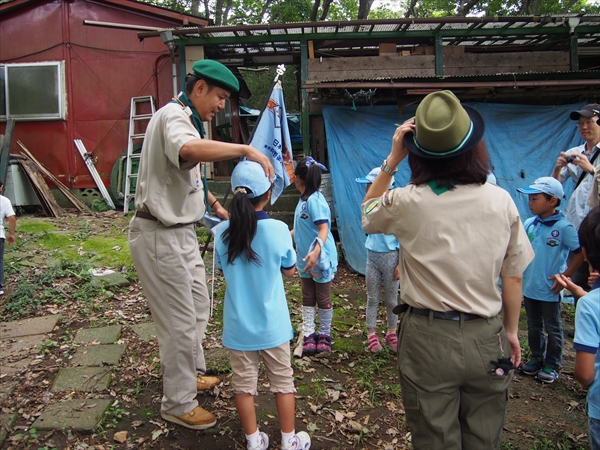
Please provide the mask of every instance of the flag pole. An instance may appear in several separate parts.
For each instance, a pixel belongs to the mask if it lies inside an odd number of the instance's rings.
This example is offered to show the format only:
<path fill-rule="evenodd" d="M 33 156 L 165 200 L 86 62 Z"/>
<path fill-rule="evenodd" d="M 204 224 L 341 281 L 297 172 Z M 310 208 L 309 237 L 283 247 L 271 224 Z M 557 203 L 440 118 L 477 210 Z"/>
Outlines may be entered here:
<path fill-rule="evenodd" d="M 266 109 L 272 92 L 276 85 L 277 85 L 279 76 L 281 76 L 285 73 L 286 69 L 284 63 L 277 66 L 275 78 L 273 83 L 268 93 L 268 95 L 264 103 L 260 113 L 256 121 L 255 126 L 252 131 L 251 135 L 250 135 L 247 143 L 252 142 L 255 132 L 257 128 L 256 126 L 260 121 L 264 112 Z M 281 119 L 284 120 L 285 118 Z"/>
<path fill-rule="evenodd" d="M 256 124 L 252 131 L 247 143 L 251 142 L 253 138 L 258 124 L 263 114 L 266 109 L 273 90 L 277 84 L 280 76 L 284 75 L 286 69 L 284 63 L 277 66 L 275 78 L 270 90 L 261 110 L 261 112 L 256 121 Z M 201 256 L 203 257 L 207 250 L 213 233 L 209 233 L 204 246 L 201 252 Z M 229 188 L 224 195 L 221 205 L 225 205 L 227 200 L 230 193 Z M 287 118 L 283 118 L 284 121 Z"/>

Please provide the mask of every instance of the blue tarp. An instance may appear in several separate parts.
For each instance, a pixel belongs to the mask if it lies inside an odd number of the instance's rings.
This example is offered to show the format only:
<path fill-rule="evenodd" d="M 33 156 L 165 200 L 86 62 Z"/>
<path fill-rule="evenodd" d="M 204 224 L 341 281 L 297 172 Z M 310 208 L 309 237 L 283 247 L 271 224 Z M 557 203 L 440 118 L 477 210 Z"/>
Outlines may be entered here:
<path fill-rule="evenodd" d="M 416 105 L 405 107 L 400 117 L 396 106 L 372 106 L 358 107 L 354 110 L 348 106 L 322 106 L 325 123 L 332 185 L 332 192 L 338 230 L 346 260 L 352 270 L 364 274 L 366 265 L 365 234 L 361 226 L 360 205 L 365 194 L 365 186 L 354 182 L 355 178 L 364 176 L 373 168 L 378 167 L 389 154 L 396 125 L 415 115 Z M 583 143 L 576 127 L 576 122 L 569 119 L 570 112 L 581 108 L 585 103 L 556 106 L 538 106 L 473 103 L 465 103 L 476 108 L 483 115 L 486 125 L 485 139 L 498 185 L 510 193 L 518 207 L 522 221 L 531 216 L 527 203 L 527 196 L 516 193 L 516 188 L 526 186 L 541 176 L 550 176 L 560 152 Z M 410 181 L 410 170 L 406 159 L 401 164 L 395 177 L 397 186 L 404 186 Z M 572 182 L 567 182 L 565 188 L 567 199 L 572 191 Z M 564 209 L 565 199 L 559 209 Z"/>

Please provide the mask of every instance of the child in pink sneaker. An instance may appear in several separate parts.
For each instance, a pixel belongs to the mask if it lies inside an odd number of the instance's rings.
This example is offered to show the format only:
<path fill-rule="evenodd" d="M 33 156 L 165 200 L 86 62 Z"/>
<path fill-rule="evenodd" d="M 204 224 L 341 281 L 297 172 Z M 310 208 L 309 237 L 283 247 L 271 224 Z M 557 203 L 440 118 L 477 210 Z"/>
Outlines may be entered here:
<path fill-rule="evenodd" d="M 365 277 L 367 292 L 366 322 L 367 330 L 367 347 L 370 352 L 376 353 L 384 349 L 376 333 L 376 322 L 381 296 L 381 286 L 383 281 L 384 301 L 387 317 L 387 328 L 385 338 L 385 342 L 390 346 L 392 351 L 396 354 L 398 343 L 396 333 L 398 317 L 392 310 L 398 303 L 398 294 L 399 282 L 396 276 L 395 270 L 398 265 L 399 251 L 399 244 L 394 235 L 379 234 L 368 234 L 365 244 L 367 251 L 367 257 Z M 366 184 L 366 192 L 381 170 L 380 168 L 375 168 L 364 177 L 355 179 L 357 183 Z M 390 190 L 394 187 L 395 183 L 393 177 L 390 183 Z"/>
<path fill-rule="evenodd" d="M 333 307 L 331 299 L 331 286 L 338 264 L 337 250 L 331 231 L 331 214 L 329 206 L 324 196 L 319 190 L 321 182 L 321 171 L 327 168 L 309 156 L 297 163 L 295 170 L 295 184 L 301 195 L 295 213 L 292 234 L 296 244 L 298 272 L 300 276 L 303 302 L 302 312 L 303 320 L 302 331 L 304 338 L 303 355 L 325 354 L 331 351 L 331 326 L 333 314 Z M 319 326 L 318 333 L 315 333 L 315 318 L 318 308 Z"/>

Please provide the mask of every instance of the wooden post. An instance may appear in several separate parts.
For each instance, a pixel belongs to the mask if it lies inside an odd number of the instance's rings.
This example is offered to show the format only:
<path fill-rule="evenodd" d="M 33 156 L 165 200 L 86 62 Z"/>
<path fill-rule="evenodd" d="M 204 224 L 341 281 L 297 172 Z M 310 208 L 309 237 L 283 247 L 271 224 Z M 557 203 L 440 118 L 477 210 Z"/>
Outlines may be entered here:
<path fill-rule="evenodd" d="M 0 177 L 5 184 L 7 175 L 10 154 L 10 150 L 12 141 L 12 136 L 14 131 L 15 125 L 15 119 L 8 119 L 7 122 L 4 138 L 0 146 Z"/>

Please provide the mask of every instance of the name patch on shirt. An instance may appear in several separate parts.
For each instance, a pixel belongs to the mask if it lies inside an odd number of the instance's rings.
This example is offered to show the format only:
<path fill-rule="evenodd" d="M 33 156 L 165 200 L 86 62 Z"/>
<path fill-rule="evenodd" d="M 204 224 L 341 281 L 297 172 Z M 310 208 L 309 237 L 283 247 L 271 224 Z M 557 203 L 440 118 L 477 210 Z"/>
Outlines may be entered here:
<path fill-rule="evenodd" d="M 364 213 L 364 214 L 368 214 L 374 210 L 380 204 L 380 200 L 378 197 L 377 199 L 373 199 L 369 204 L 365 206 Z"/>

